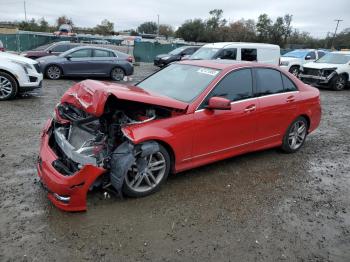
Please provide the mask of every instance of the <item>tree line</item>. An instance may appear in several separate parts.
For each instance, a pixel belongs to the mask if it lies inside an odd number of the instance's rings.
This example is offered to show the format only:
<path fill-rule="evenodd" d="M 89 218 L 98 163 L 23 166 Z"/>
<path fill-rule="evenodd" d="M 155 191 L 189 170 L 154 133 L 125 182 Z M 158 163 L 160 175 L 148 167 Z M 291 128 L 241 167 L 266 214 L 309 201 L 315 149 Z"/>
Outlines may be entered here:
<path fill-rule="evenodd" d="M 308 32 L 300 31 L 292 26 L 293 15 L 289 14 L 278 17 L 274 20 L 266 14 L 261 14 L 256 21 L 253 19 L 244 19 L 228 22 L 223 15 L 223 10 L 219 9 L 215 9 L 210 11 L 207 19 L 201 19 L 197 18 L 187 20 L 175 30 L 171 25 L 163 24 L 158 25 L 152 21 L 145 22 L 141 24 L 135 29 L 129 30 L 131 35 L 148 34 L 158 34 L 167 37 L 178 37 L 191 42 L 219 42 L 223 41 L 244 42 L 259 42 L 276 44 L 285 48 L 292 46 L 297 46 L 308 48 L 331 48 L 333 35 L 332 33 L 321 39 L 314 38 Z M 38 20 L 32 19 L 29 22 L 23 21 L 16 23 L 20 30 L 48 32 L 55 32 L 61 24 L 68 24 L 74 26 L 72 19 L 64 15 L 56 19 L 55 25 L 51 25 L 43 18 Z M 83 30 L 91 33 L 105 35 L 118 34 L 114 29 L 114 23 L 106 19 L 99 24 L 91 28 L 82 28 Z M 350 27 L 337 34 L 334 43 L 335 48 L 350 48 Z"/>

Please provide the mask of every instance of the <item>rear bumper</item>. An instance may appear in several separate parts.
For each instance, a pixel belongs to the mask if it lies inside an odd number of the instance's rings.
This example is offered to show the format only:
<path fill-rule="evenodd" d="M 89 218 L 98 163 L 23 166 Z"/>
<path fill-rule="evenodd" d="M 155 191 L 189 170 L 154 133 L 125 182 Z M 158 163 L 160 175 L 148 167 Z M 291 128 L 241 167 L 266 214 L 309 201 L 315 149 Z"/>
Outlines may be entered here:
<path fill-rule="evenodd" d="M 51 135 L 51 119 L 46 124 L 42 134 L 40 150 L 37 166 L 38 175 L 42 183 L 48 192 L 48 197 L 50 200 L 56 207 L 65 211 L 84 211 L 87 209 L 86 200 L 88 190 L 97 178 L 107 171 L 102 168 L 87 164 L 72 176 L 67 176 L 63 175 L 54 168 L 52 164 L 58 158 L 49 145 L 49 139 Z"/>

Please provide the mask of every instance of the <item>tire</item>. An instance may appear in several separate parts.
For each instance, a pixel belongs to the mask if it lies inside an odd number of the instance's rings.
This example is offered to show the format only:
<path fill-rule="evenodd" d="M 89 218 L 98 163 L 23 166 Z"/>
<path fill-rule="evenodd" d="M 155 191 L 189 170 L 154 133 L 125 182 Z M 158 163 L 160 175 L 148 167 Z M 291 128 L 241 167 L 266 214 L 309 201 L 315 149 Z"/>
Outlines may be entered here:
<path fill-rule="evenodd" d="M 17 95 L 18 91 L 18 85 L 15 79 L 9 74 L 4 72 L 0 72 L 0 101 L 7 100 L 9 100 L 13 98 Z"/>
<path fill-rule="evenodd" d="M 111 79 L 115 81 L 121 81 L 123 80 L 125 76 L 125 72 L 122 68 L 118 67 L 116 67 L 112 69 L 110 75 Z"/>
<path fill-rule="evenodd" d="M 126 175 L 122 190 L 125 195 L 131 197 L 142 197 L 147 196 L 154 193 L 159 190 L 161 186 L 166 180 L 170 171 L 171 162 L 169 154 L 165 148 L 161 144 L 157 143 L 159 147 L 159 151 L 151 155 L 151 160 L 148 162 L 153 164 L 154 171 L 149 170 L 150 165 L 149 163 L 147 168 L 149 172 L 142 174 L 142 175 L 133 169 L 129 170 L 127 175 Z M 162 163 L 164 164 L 164 168 L 160 168 L 163 166 Z M 152 173 L 152 176 L 148 173 Z"/>
<path fill-rule="evenodd" d="M 298 76 L 300 72 L 299 66 L 291 66 L 289 70 L 290 73 L 297 77 L 298 77 Z"/>
<path fill-rule="evenodd" d="M 347 80 L 346 76 L 344 75 L 337 75 L 333 77 L 331 81 L 331 88 L 336 91 L 341 91 L 345 89 L 346 88 Z"/>
<path fill-rule="evenodd" d="M 46 77 L 52 80 L 56 80 L 60 78 L 61 78 L 62 75 L 62 71 L 60 67 L 56 65 L 50 65 L 46 68 L 45 73 Z"/>
<path fill-rule="evenodd" d="M 299 117 L 295 120 L 294 120 L 288 128 L 283 138 L 282 145 L 282 150 L 286 153 L 293 153 L 299 150 L 303 145 L 306 139 L 308 127 L 308 123 L 306 119 L 303 117 Z"/>

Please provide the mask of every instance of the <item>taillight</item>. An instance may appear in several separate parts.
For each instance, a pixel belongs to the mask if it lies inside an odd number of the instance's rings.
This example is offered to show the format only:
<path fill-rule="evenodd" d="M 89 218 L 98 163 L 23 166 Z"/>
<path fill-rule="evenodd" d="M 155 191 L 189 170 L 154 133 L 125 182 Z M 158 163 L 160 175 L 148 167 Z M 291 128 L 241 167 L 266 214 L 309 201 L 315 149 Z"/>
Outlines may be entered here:
<path fill-rule="evenodd" d="M 126 60 L 131 63 L 133 62 L 133 57 L 131 56 L 129 56 Z"/>

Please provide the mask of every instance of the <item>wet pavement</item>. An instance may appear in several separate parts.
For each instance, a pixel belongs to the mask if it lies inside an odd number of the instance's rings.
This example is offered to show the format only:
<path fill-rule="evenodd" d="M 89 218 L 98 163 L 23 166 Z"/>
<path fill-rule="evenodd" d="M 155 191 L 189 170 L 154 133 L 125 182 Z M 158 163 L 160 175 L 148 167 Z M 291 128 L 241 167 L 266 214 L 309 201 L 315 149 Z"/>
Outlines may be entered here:
<path fill-rule="evenodd" d="M 321 89 L 323 116 L 320 128 L 309 136 L 303 148 L 295 154 L 284 154 L 275 149 L 240 156 L 172 176 L 158 193 L 145 198 L 120 200 L 113 197 L 105 199 L 101 191 L 91 192 L 88 199 L 88 212 L 78 213 L 61 212 L 49 202 L 43 189 L 39 186 L 35 168 L 41 128 L 65 90 L 78 80 L 72 79 L 54 81 L 45 80 L 42 94 L 0 103 L 1 120 L 0 125 L 0 261 L 350 261 L 350 91 L 337 92 Z M 154 66 L 143 64 L 135 68 L 134 82 L 155 71 Z"/>

